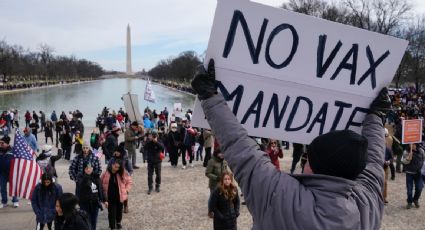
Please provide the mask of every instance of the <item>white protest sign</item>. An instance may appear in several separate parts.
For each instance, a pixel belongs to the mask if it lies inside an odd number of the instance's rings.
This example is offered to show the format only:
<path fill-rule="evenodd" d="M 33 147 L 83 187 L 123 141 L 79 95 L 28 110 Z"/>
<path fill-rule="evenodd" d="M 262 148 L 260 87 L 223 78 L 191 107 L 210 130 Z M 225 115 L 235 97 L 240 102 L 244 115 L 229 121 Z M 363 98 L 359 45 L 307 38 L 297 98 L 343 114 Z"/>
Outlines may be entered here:
<path fill-rule="evenodd" d="M 301 143 L 310 143 L 316 136 L 333 130 L 350 129 L 359 132 L 361 128 L 361 123 L 371 102 L 383 87 L 389 84 L 392 79 L 407 46 L 407 41 L 309 16 L 248 1 L 230 1 L 218 0 L 214 21 L 205 60 L 205 67 L 211 58 L 215 59 L 216 77 L 219 82 L 219 90 L 225 97 L 230 107 L 251 136 L 267 137 Z M 198 100 L 194 110 L 192 126 L 209 127 Z"/>
<path fill-rule="evenodd" d="M 174 103 L 173 108 L 173 112 L 176 117 L 181 117 L 183 116 L 182 111 L 182 104 L 180 103 Z"/>

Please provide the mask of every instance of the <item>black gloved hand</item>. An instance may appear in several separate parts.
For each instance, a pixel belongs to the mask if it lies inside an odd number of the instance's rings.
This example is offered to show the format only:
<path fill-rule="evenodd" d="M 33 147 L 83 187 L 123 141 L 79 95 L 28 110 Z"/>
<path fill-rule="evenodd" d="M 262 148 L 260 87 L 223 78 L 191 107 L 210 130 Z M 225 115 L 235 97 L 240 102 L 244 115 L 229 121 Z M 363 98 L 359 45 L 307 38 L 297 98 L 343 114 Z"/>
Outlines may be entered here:
<path fill-rule="evenodd" d="M 386 116 L 389 111 L 392 110 L 392 103 L 389 96 L 388 91 L 386 87 L 384 87 L 380 92 L 378 95 L 371 104 L 369 110 L 370 112 L 368 113 L 372 113 L 375 114 L 381 118 L 383 122 L 384 125 L 386 117 Z"/>
<path fill-rule="evenodd" d="M 194 78 L 191 83 L 193 89 L 198 96 L 199 100 L 205 100 L 211 97 L 216 94 L 217 94 L 217 87 L 215 79 L 215 71 L 214 60 L 210 59 L 208 66 L 208 70 L 206 71 L 202 65 L 199 66 Z"/>

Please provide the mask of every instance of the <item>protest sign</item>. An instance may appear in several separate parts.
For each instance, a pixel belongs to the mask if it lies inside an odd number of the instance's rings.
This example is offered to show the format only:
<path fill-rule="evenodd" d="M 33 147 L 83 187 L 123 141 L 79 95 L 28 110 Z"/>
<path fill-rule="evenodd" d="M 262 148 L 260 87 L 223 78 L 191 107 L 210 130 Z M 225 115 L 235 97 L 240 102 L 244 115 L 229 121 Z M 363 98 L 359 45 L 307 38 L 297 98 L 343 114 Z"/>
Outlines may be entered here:
<path fill-rule="evenodd" d="M 308 143 L 318 135 L 334 130 L 349 129 L 359 132 L 361 128 L 361 123 L 371 102 L 382 88 L 390 83 L 407 46 L 407 41 L 309 16 L 248 1 L 230 1 L 218 0 L 217 7 L 205 60 L 205 66 L 212 57 L 215 61 L 217 78 L 220 92 L 224 95 L 232 111 L 247 130 L 250 135 L 302 143 Z M 195 104 L 192 125 L 200 127 L 208 127 L 199 100 Z"/>
<path fill-rule="evenodd" d="M 415 119 L 411 120 L 403 120 L 402 125 L 402 143 L 405 144 L 421 143 L 422 141 L 422 119 Z"/>
<path fill-rule="evenodd" d="M 181 103 L 174 103 L 173 106 L 173 114 L 177 117 L 182 117 L 183 115 L 182 110 L 183 112 L 182 105 Z"/>

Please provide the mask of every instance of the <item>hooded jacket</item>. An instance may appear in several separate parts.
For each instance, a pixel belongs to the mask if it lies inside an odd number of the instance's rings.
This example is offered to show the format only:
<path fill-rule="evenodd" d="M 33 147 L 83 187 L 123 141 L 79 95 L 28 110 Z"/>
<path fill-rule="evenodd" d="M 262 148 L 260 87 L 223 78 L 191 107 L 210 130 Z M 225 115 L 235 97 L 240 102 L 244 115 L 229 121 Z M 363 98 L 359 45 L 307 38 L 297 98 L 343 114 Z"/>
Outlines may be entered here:
<path fill-rule="evenodd" d="M 384 130 L 381 119 L 377 116 L 372 114 L 367 115 L 363 123 L 362 135 L 368 139 L 368 158 L 366 167 L 354 181 L 342 178 L 318 174 L 304 175 L 291 175 L 277 170 L 265 153 L 259 150 L 255 141 L 248 137 L 247 131 L 240 124 L 226 103 L 222 95 L 217 95 L 201 102 L 203 110 L 227 160 L 244 195 L 247 206 L 253 218 L 253 229 L 339 229 L 380 229 L 384 206 L 382 196 L 383 178 L 384 180 L 383 168 L 385 147 Z"/>

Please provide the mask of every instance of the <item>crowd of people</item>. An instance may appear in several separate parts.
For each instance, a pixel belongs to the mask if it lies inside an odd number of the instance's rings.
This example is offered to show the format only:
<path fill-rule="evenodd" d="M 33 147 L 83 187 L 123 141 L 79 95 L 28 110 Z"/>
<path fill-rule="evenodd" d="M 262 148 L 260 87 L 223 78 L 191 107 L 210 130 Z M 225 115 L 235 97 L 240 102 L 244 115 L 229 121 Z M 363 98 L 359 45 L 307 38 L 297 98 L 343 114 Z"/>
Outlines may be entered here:
<path fill-rule="evenodd" d="M 11 83 L 1 84 L 0 86 L 0 90 L 11 90 L 24 89 L 28 89 L 38 87 L 43 87 L 47 86 L 63 84 L 67 84 L 82 81 L 86 81 L 83 79 L 79 80 L 75 80 L 59 81 L 51 81 L 47 82 L 43 81 L 30 83 L 23 82 L 17 83 Z"/>
<path fill-rule="evenodd" d="M 191 127 L 192 111 L 188 109 L 182 117 L 170 114 L 166 107 L 160 112 L 146 108 L 141 122 L 131 121 L 125 111 L 121 108 L 116 112 L 104 107 L 96 120 L 95 125 L 87 140 L 84 137 L 85 129 L 82 112 L 78 110 L 71 112 L 58 114 L 54 111 L 48 116 L 42 111 L 26 111 L 23 131 L 26 142 L 36 154 L 35 159 L 44 172 L 40 181 L 33 191 L 31 202 L 40 229 L 46 227 L 51 230 L 54 222 L 55 229 L 73 229 L 72 226 L 82 229 L 96 229 L 98 212 L 104 208 L 108 210 L 109 228 L 121 230 L 123 213 L 129 213 L 129 194 L 132 184 L 132 173 L 141 167 L 137 164 L 137 155 L 141 154 L 148 173 L 147 195 L 161 191 L 161 171 L 162 163 L 168 156 L 168 162 L 173 168 L 177 168 L 181 160 L 181 168 L 193 167 L 193 161 L 202 160 L 210 191 L 210 197 L 207 203 L 209 217 L 213 218 L 214 229 L 236 229 L 240 206 L 240 192 L 234 181 L 232 170 L 237 167 L 233 160 L 229 163 L 224 159 L 225 154 L 210 129 Z M 419 201 L 425 178 L 424 150 L 422 144 L 401 145 L 401 124 L 403 119 L 423 118 L 425 111 L 425 94 L 406 89 L 392 93 L 390 97 L 394 108 L 386 115 L 385 144 L 385 160 L 382 166 L 385 173 L 382 196 L 385 204 L 388 203 L 387 181 L 405 173 L 407 196 L 407 209 L 420 207 Z M 0 121 L 3 137 L 0 141 L 0 181 L 2 200 L 1 207 L 7 206 L 8 198 L 6 188 L 9 175 L 10 160 L 13 158 L 9 135 L 13 129 L 20 127 L 16 110 L 2 112 Z M 289 174 L 294 174 L 300 167 L 302 173 L 320 170 L 311 161 L 311 152 L 324 147 L 312 141 L 311 145 L 293 143 L 293 160 Z M 288 142 L 264 138 L 250 137 L 271 163 L 276 173 L 281 171 L 280 161 L 289 147 Z M 69 175 L 71 180 L 75 182 L 75 191 L 64 192 L 58 180 L 54 163 L 61 159 L 69 161 Z M 12 197 L 13 207 L 19 207 L 18 197 Z M 242 188 L 243 195 L 251 196 L 252 190 Z M 106 168 L 102 169 L 101 157 L 105 160 Z M 45 140 L 38 140 L 40 133 L 44 133 Z M 121 134 L 124 141 L 118 142 Z M 227 150 L 226 141 L 221 140 Z M 45 142 L 40 149 L 39 142 Z M 53 145 L 57 147 L 57 151 L 53 151 Z M 296 166 L 301 160 L 301 167 Z M 75 157 L 71 158 L 73 152 Z"/>

